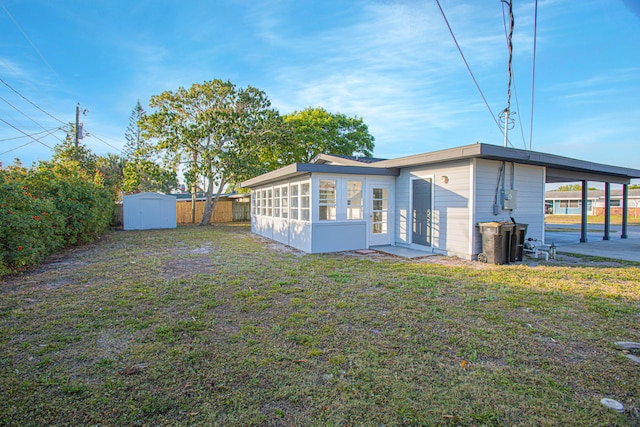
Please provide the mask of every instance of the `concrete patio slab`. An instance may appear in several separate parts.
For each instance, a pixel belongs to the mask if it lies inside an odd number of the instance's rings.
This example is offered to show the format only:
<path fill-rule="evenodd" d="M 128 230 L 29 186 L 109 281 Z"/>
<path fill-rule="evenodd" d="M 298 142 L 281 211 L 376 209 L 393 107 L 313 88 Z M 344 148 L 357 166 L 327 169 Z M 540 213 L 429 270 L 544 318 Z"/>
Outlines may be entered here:
<path fill-rule="evenodd" d="M 396 256 L 404 258 L 411 259 L 432 256 L 437 255 L 430 252 L 426 252 L 405 247 L 388 245 L 384 245 L 382 246 L 374 246 L 370 247 L 370 249 Z"/>

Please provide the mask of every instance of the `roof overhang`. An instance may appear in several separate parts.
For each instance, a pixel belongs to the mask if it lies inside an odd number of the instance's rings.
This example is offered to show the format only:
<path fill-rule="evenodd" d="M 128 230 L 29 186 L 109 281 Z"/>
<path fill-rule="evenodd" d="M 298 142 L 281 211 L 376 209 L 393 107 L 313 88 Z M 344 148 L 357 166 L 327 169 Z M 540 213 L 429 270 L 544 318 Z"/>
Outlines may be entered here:
<path fill-rule="evenodd" d="M 272 183 L 286 179 L 289 179 L 308 174 L 315 173 L 343 174 L 358 175 L 381 176 L 399 176 L 399 169 L 394 167 L 388 168 L 381 168 L 366 166 L 352 166 L 319 164 L 309 164 L 295 163 L 248 180 L 241 183 L 240 186 L 244 188 L 251 188 Z"/>
<path fill-rule="evenodd" d="M 597 163 L 544 153 L 481 143 L 469 145 L 388 160 L 383 160 L 368 164 L 352 161 L 347 165 L 325 164 L 341 158 L 327 155 L 319 155 L 313 160 L 318 163 L 305 164 L 296 163 L 259 176 L 241 183 L 241 187 L 253 187 L 311 173 L 323 173 L 398 176 L 400 167 L 402 168 L 474 158 L 510 162 L 544 167 L 546 171 L 546 183 L 589 181 L 628 184 L 632 178 L 640 178 L 640 170 Z M 350 163 L 361 163 L 357 166 Z M 345 163 L 345 158 L 340 160 Z"/>
<path fill-rule="evenodd" d="M 569 182 L 585 180 L 590 181 L 619 183 L 623 184 L 628 183 L 634 178 L 640 178 L 640 170 L 614 166 L 580 160 L 551 154 L 486 144 L 477 143 L 475 144 L 427 153 L 378 162 L 374 166 L 379 167 L 407 167 L 463 159 L 478 158 L 541 166 L 546 167 L 546 182 Z"/>

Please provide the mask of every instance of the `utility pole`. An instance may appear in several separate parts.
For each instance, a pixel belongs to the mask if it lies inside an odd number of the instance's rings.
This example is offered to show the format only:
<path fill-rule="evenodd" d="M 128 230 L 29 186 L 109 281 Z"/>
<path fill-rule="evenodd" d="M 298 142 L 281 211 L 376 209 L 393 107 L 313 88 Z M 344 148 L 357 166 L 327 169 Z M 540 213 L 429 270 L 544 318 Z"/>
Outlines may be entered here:
<path fill-rule="evenodd" d="M 75 146 L 78 147 L 79 145 L 79 140 L 82 139 L 82 134 L 81 136 L 82 131 L 80 129 L 80 103 L 78 103 L 76 109 L 75 133 Z"/>

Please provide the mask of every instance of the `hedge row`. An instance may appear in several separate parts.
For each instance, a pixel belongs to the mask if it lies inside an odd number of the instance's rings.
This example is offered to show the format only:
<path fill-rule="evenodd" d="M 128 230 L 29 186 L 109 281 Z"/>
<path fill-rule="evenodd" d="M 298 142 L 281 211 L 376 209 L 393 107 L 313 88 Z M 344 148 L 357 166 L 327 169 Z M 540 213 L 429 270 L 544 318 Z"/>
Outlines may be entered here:
<path fill-rule="evenodd" d="M 81 170 L 70 169 L 55 163 L 41 163 L 37 168 L 27 169 L 17 165 L 0 170 L 0 276 L 15 271 L 21 267 L 37 264 L 52 252 L 65 246 L 93 240 L 108 227 L 113 216 L 113 203 L 110 193 Z"/>

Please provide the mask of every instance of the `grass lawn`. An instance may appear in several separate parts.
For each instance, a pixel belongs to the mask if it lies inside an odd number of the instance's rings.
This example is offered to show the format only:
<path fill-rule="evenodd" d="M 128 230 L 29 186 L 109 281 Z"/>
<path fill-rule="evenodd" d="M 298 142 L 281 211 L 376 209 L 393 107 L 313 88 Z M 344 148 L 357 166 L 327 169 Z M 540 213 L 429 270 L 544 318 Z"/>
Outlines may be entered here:
<path fill-rule="evenodd" d="M 79 425 L 364 426 L 399 425 L 484 426 L 607 426 L 640 425 L 640 367 L 613 346 L 614 341 L 640 341 L 640 269 L 636 266 L 581 260 L 582 264 L 554 262 L 531 265 L 494 266 L 437 256 L 411 261 L 380 255 L 333 254 L 306 255 L 251 235 L 248 226 L 180 227 L 174 230 L 112 232 L 96 243 L 60 254 L 38 269 L 0 280 L 0 426 Z M 599 404 L 605 396 L 624 403 L 625 413 L 617 413 Z"/>

